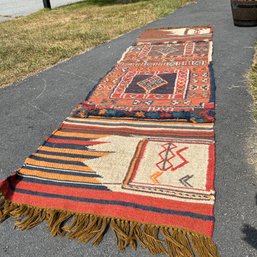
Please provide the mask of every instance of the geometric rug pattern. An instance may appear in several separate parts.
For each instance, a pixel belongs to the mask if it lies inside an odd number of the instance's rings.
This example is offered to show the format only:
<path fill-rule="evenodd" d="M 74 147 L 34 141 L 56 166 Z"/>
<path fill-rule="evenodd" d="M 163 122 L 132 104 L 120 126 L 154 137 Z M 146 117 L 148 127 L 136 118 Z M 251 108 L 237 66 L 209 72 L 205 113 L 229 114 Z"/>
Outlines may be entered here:
<path fill-rule="evenodd" d="M 218 257 L 217 249 L 211 238 L 213 233 L 215 192 L 214 187 L 215 159 L 214 122 L 214 113 L 215 87 L 212 66 L 212 27 L 189 27 L 187 28 L 168 28 L 147 30 L 137 40 L 136 44 L 128 48 L 119 61 L 97 84 L 84 101 L 75 107 L 70 115 L 45 141 L 40 147 L 25 160 L 23 166 L 12 175 L 0 182 L 0 222 L 9 217 L 15 219 L 16 226 L 22 230 L 31 229 L 42 222 L 46 222 L 52 236 L 65 236 L 98 245 L 102 240 L 106 231 L 111 227 L 116 237 L 118 248 L 123 251 L 128 245 L 134 249 L 139 245 L 153 254 L 164 254 L 174 257 Z"/>
<path fill-rule="evenodd" d="M 86 100 L 77 106 L 72 115 L 75 117 L 86 117 L 91 115 L 95 116 L 147 118 L 180 120 L 198 122 L 214 122 L 214 116 L 215 86 L 211 61 L 212 61 L 212 29 L 204 27 L 197 27 L 189 29 L 184 28 L 176 29 L 169 29 L 149 30 L 142 34 L 138 40 L 137 45 L 129 47 L 115 67 L 102 78 L 87 97 Z"/>

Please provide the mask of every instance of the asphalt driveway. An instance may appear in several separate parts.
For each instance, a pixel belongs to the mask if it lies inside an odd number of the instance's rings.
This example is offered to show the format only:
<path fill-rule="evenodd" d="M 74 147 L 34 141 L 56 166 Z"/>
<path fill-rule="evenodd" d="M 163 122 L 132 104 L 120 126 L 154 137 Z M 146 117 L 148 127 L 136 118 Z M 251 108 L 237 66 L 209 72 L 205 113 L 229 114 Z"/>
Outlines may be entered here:
<path fill-rule="evenodd" d="M 211 24 L 214 28 L 214 68 L 217 88 L 216 93 L 217 106 L 216 137 L 217 144 L 215 185 L 217 192 L 215 210 L 216 221 L 214 239 L 218 246 L 221 257 L 257 257 L 257 177 L 253 166 L 248 163 L 248 150 L 254 146 L 251 137 L 256 132 L 256 128 L 251 111 L 251 104 L 252 100 L 248 91 L 244 76 L 250 66 L 254 50 L 254 43 L 257 38 L 257 28 L 241 28 L 233 26 L 229 0 L 199 0 L 198 4 L 192 4 L 178 10 L 173 14 L 161 19 L 83 54 L 75 57 L 46 71 L 40 73 L 0 91 L 0 129 L 1 133 L 0 156 L 0 179 L 4 178 L 21 166 L 24 159 L 42 143 L 45 137 L 51 133 L 70 112 L 73 106 L 82 100 L 94 85 L 116 62 L 124 51 L 145 28 L 199 25 L 206 25 Z M 149 252 L 139 248 L 136 253 L 132 250 L 128 249 L 123 253 L 118 252 L 115 239 L 111 232 L 107 234 L 100 246 L 96 248 L 89 244 L 85 246 L 77 241 L 64 238 L 52 238 L 48 232 L 45 223 L 30 231 L 21 232 L 13 229 L 14 222 L 9 219 L 0 225 L 0 257 L 33 257 L 94 256 L 102 257 L 113 256 L 121 257 L 138 256 L 144 257 L 149 256 Z"/>

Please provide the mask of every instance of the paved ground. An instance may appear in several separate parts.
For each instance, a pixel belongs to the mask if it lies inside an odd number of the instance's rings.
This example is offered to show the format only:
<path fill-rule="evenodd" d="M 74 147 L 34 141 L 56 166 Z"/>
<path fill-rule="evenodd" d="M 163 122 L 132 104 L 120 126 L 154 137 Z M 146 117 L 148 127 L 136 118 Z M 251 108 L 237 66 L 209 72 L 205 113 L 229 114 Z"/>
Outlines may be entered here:
<path fill-rule="evenodd" d="M 224 0 L 199 0 L 199 3 L 190 5 L 165 18 L 150 24 L 146 27 L 156 27 L 212 24 L 215 30 L 214 39 L 214 65 L 217 88 L 217 114 L 216 131 L 217 149 L 216 182 L 217 197 L 216 206 L 216 220 L 214 237 L 222 257 L 257 257 L 257 194 L 257 178 L 253 167 L 247 163 L 246 149 L 252 144 L 247 139 L 254 131 L 254 123 L 250 107 L 251 99 L 246 86 L 244 76 L 250 65 L 254 50 L 253 46 L 257 36 L 257 28 L 239 28 L 233 26 L 229 2 Z M 45 137 L 51 133 L 69 113 L 72 107 L 82 99 L 94 85 L 116 62 L 123 52 L 134 40 L 144 28 L 125 35 L 109 43 L 100 46 L 89 52 L 73 58 L 66 62 L 0 91 L 0 129 L 1 133 L 0 166 L 0 180 L 22 165 L 24 159 L 40 145 Z M 124 257 L 135 256 L 135 252 L 129 249 L 124 253 L 118 253 L 112 233 L 108 233 L 103 242 L 98 248 L 83 245 L 75 241 L 59 238 L 51 239 L 44 224 L 28 232 L 13 231 L 13 222 L 9 219 L 0 226 L 1 241 L 0 252 L 0 257 L 35 257 L 46 257 L 61 257 L 71 255 L 75 257 L 88 256 L 120 256 Z M 148 252 L 139 248 L 136 255 L 143 257 L 149 256 Z"/>
<path fill-rule="evenodd" d="M 17 17 L 18 16 L 22 16 L 27 15 L 40 10 L 41 9 L 43 9 L 43 0 L 24 0 L 20 1 L 14 0 L 0 0 L 0 22 Z M 63 5 L 71 3 L 77 2 L 80 0 L 50 0 L 50 1 L 52 8 Z"/>

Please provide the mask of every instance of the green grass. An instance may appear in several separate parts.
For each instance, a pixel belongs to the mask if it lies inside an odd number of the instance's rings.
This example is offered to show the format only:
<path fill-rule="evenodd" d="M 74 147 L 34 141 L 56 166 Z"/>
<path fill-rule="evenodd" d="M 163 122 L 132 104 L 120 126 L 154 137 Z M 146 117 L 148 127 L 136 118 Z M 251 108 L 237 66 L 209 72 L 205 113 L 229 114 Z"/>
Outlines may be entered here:
<path fill-rule="evenodd" d="M 43 10 L 28 16 L 19 18 L 8 22 L 0 23 L 0 88 L 21 79 L 31 74 L 44 69 L 72 56 L 85 51 L 129 31 L 146 24 L 175 10 L 190 0 L 130 0 L 128 4 L 121 4 L 122 0 L 88 0 L 69 5 L 51 10 Z"/>
<path fill-rule="evenodd" d="M 250 84 L 252 94 L 254 102 L 253 101 L 254 115 L 254 116 L 257 121 L 257 46 L 256 44 L 256 49 L 254 58 L 252 68 L 248 76 Z"/>

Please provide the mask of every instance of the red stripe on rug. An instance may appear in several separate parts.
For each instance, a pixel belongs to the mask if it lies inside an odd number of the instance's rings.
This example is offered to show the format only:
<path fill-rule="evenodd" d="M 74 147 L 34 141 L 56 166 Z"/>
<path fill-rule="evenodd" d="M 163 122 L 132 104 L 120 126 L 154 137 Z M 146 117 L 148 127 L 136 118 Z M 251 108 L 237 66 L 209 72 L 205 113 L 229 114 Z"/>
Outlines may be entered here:
<path fill-rule="evenodd" d="M 162 137 L 163 136 L 184 136 L 188 137 L 192 136 L 205 137 L 211 137 L 215 134 L 214 133 L 213 131 L 209 132 L 197 132 L 191 133 L 188 131 L 182 132 L 178 132 L 170 130 L 169 131 L 157 130 L 140 131 L 139 129 L 118 128 L 113 127 L 109 128 L 103 127 L 99 128 L 99 127 L 78 125 L 63 124 L 61 128 L 71 128 L 74 130 L 83 129 L 81 130 L 88 131 L 98 133 L 108 132 L 108 131 L 112 134 L 114 134 L 114 132 L 119 132 L 128 134 L 135 133 L 133 134 L 146 135 L 156 135 L 160 136 L 160 132 Z"/>
<path fill-rule="evenodd" d="M 112 217 L 118 217 L 139 222 L 160 225 L 166 225 L 174 227 L 178 227 L 197 232 L 204 234 L 208 236 L 212 236 L 213 230 L 213 221 L 205 221 L 198 219 L 172 214 L 169 215 L 165 214 L 148 211 L 141 210 L 130 207 L 119 206 L 115 205 L 105 205 L 94 203 L 90 203 L 78 202 L 66 199 L 50 198 L 39 196 L 30 195 L 21 193 L 16 193 L 9 194 L 10 200 L 15 203 L 16 202 L 20 204 L 26 204 L 43 208 L 64 209 L 68 210 L 72 212 L 87 213 L 91 214 L 102 215 Z"/>
<path fill-rule="evenodd" d="M 15 188 L 40 192 L 52 194 L 56 194 L 76 197 L 83 197 L 95 199 L 110 200 L 118 200 L 126 202 L 130 202 L 145 205 L 153 206 L 153 207 L 178 210 L 183 210 L 211 216 L 213 215 L 213 204 L 206 204 L 186 202 L 181 202 L 181 198 L 179 201 L 153 197 L 137 195 L 137 198 L 132 194 L 118 192 L 104 191 L 88 189 L 78 188 L 71 188 L 67 187 L 50 185 L 35 183 L 26 182 L 20 181 L 15 186 Z"/>

